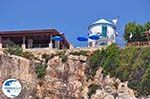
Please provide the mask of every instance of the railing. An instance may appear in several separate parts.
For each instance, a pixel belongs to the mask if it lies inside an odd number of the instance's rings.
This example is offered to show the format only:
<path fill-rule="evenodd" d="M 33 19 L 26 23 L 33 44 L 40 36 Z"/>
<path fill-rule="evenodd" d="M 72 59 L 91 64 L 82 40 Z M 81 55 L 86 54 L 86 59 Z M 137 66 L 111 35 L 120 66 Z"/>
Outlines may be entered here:
<path fill-rule="evenodd" d="M 127 43 L 127 46 L 150 46 L 150 41 L 141 42 L 139 41 L 137 42 L 133 42 Z"/>

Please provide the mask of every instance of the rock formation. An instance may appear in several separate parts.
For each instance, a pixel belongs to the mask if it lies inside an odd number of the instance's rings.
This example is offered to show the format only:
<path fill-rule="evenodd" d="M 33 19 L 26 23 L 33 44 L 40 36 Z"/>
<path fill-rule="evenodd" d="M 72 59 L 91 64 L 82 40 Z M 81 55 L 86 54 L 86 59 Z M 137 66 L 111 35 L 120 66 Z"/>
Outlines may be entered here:
<path fill-rule="evenodd" d="M 22 90 L 21 94 L 15 99 L 137 99 L 134 95 L 134 91 L 127 86 L 127 82 L 122 82 L 118 79 L 116 78 L 112 78 L 111 79 L 109 75 L 103 75 L 102 70 L 103 72 L 103 68 L 99 68 L 93 80 L 89 79 L 87 79 L 87 76 L 85 72 L 88 66 L 88 56 L 76 55 L 72 55 L 67 52 L 66 53 L 67 60 L 64 62 L 60 56 L 54 56 L 53 58 L 49 59 L 47 63 L 46 74 L 43 78 L 39 79 L 36 74 L 35 72 L 36 64 L 38 64 L 39 60 L 30 60 L 17 56 L 12 55 L 10 56 L 3 54 L 0 55 L 0 84 L 1 86 L 3 81 L 9 78 L 15 78 L 19 80 L 21 82 L 22 86 Z M 7 97 L 0 92 L 0 99 L 8 99 Z"/>

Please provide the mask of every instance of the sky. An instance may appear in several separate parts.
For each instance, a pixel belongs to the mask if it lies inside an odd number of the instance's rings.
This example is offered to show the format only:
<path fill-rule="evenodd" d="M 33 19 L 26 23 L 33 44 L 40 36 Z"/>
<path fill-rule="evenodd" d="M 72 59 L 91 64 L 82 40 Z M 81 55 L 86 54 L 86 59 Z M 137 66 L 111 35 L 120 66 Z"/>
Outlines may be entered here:
<path fill-rule="evenodd" d="M 124 46 L 125 42 L 124 42 L 122 37 L 124 33 L 124 27 L 128 22 L 132 22 L 134 21 L 140 24 L 143 24 L 149 21 L 150 21 L 150 0 L 0 0 L 0 31 L 24 30 L 32 29 L 30 30 L 39 29 L 47 29 L 54 28 L 58 30 L 60 32 L 65 33 L 66 38 L 68 39 L 71 44 L 76 47 L 83 47 L 87 46 L 87 42 L 80 42 L 75 39 L 79 36 L 87 36 L 88 34 L 88 26 L 92 23 L 96 21 L 101 18 L 105 18 L 106 19 L 111 20 L 119 16 L 118 24 L 117 25 L 117 29 L 119 32 L 119 34 L 117 38 L 117 44 L 121 46 Z"/>

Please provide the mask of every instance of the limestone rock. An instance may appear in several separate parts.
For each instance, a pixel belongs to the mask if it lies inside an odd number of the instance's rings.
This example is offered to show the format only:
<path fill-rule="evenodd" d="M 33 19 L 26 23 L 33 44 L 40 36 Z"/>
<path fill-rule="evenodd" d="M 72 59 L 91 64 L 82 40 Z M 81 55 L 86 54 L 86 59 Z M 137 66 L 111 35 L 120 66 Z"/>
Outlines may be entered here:
<path fill-rule="evenodd" d="M 90 88 L 88 87 L 91 85 L 95 85 L 99 87 L 97 88 L 93 88 L 94 92 L 91 95 L 91 99 L 136 99 L 135 94 L 134 96 L 134 91 L 127 86 L 127 82 L 122 82 L 118 79 L 116 78 L 112 78 L 108 75 L 106 75 L 106 76 L 102 74 L 103 69 L 101 68 L 98 69 L 95 76 L 93 80 L 87 80 L 86 70 L 88 66 L 88 56 L 76 55 L 72 55 L 68 54 L 71 53 L 73 49 L 66 51 L 65 55 L 67 55 L 67 59 L 64 63 L 60 57 L 61 56 L 55 56 L 47 62 L 46 74 L 42 79 L 38 79 L 36 76 L 35 71 L 35 64 L 36 64 L 43 60 L 30 60 L 17 56 L 11 55 L 13 56 L 0 55 L 0 85 L 2 85 L 2 83 L 5 79 L 10 78 L 14 78 L 19 79 L 19 80 L 23 86 L 23 89 L 20 95 L 15 99 L 37 99 L 35 98 L 44 99 L 89 99 L 89 92 Z M 0 94 L 0 99 L 7 99 L 5 96 Z M 41 59 L 41 55 L 39 55 L 38 59 Z M 91 54 L 92 49 L 87 49 L 89 50 Z"/>

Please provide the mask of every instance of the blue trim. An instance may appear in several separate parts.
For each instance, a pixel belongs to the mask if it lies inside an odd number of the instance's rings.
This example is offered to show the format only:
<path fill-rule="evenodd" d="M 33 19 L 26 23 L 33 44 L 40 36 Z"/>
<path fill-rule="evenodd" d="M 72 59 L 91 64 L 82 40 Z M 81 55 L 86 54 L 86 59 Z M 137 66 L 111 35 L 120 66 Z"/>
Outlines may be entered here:
<path fill-rule="evenodd" d="M 105 37 L 107 36 L 107 26 L 106 25 L 102 25 L 101 29 L 102 27 L 102 36 Z"/>
<path fill-rule="evenodd" d="M 107 25 L 112 27 L 115 31 L 116 36 L 117 34 L 116 33 L 117 31 L 116 26 L 111 24 L 105 23 L 95 23 L 97 24 L 93 24 L 88 27 L 88 31 L 91 32 L 90 29 L 95 26 L 102 25 L 106 25 L 107 27 Z"/>
<path fill-rule="evenodd" d="M 116 30 L 116 26 L 112 24 L 106 23 L 98 23 L 94 24 L 91 24 L 88 28 L 89 31 L 91 29 L 89 28 L 99 25 L 108 25 L 112 27 L 112 28 Z"/>

